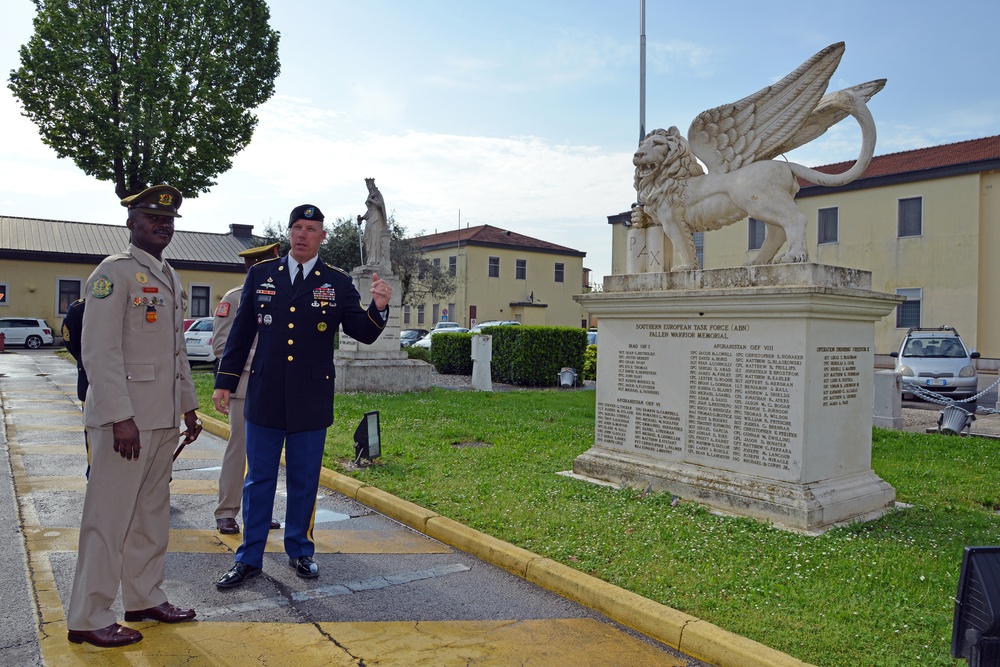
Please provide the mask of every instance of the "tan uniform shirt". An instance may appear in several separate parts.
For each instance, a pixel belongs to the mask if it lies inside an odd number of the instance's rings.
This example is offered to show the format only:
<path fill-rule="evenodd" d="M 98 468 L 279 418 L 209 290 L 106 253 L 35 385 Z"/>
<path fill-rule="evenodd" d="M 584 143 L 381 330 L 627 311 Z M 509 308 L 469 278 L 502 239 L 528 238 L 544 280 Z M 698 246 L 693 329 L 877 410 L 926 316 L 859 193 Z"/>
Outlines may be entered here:
<path fill-rule="evenodd" d="M 84 413 L 85 424 L 90 427 L 109 427 L 113 423 L 133 418 L 139 431 L 177 427 L 182 414 L 199 407 L 187 357 L 183 326 L 183 315 L 187 305 L 177 273 L 169 266 L 131 244 L 125 253 L 107 257 L 95 270 L 88 281 L 88 296 L 83 325 L 83 364 L 88 370 L 89 387 Z"/>

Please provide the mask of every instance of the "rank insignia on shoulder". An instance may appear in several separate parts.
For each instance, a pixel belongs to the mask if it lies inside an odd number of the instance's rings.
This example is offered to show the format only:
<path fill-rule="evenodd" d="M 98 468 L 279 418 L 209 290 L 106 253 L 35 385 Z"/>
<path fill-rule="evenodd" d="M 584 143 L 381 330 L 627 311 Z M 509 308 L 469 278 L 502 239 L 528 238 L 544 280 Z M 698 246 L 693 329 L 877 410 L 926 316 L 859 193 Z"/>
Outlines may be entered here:
<path fill-rule="evenodd" d="M 100 299 L 109 296 L 113 291 L 113 283 L 102 273 L 94 282 L 91 287 L 91 295 Z"/>
<path fill-rule="evenodd" d="M 217 307 L 215 312 L 215 316 L 220 317 L 228 317 L 229 312 L 230 308 L 230 303 L 226 302 L 220 302 Z"/>

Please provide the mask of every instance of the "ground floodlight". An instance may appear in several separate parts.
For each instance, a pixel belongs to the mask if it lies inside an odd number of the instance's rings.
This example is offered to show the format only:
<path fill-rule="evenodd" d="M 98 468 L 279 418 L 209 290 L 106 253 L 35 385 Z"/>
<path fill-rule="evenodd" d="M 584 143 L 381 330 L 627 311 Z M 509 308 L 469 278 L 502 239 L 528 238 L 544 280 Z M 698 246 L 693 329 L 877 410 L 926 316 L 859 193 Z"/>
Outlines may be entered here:
<path fill-rule="evenodd" d="M 1000 546 L 974 546 L 965 548 L 956 599 L 951 654 L 955 658 L 966 658 L 970 667 L 992 667 L 1000 665 Z"/>
<path fill-rule="evenodd" d="M 370 461 L 380 456 L 380 434 L 379 411 L 372 411 L 365 414 L 354 434 L 356 456 L 355 463 L 360 463 L 361 459 L 366 459 Z"/>
<path fill-rule="evenodd" d="M 575 385 L 577 375 L 576 370 L 570 367 L 562 367 L 557 377 L 562 388 L 569 388 Z"/>
<path fill-rule="evenodd" d="M 940 433 L 946 435 L 961 435 L 963 431 L 967 432 L 975 418 L 974 414 L 956 405 L 950 405 L 942 411 L 938 421 Z"/>

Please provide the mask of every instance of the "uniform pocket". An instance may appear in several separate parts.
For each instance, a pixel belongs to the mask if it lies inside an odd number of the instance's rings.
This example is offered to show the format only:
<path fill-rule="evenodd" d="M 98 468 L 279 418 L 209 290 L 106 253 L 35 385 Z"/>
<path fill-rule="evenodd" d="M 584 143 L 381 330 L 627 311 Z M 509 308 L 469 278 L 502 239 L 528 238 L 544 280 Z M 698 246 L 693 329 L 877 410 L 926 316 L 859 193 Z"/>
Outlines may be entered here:
<path fill-rule="evenodd" d="M 125 364 L 125 373 L 127 381 L 151 381 L 155 380 L 155 372 L 153 363 L 136 363 L 128 364 Z"/>

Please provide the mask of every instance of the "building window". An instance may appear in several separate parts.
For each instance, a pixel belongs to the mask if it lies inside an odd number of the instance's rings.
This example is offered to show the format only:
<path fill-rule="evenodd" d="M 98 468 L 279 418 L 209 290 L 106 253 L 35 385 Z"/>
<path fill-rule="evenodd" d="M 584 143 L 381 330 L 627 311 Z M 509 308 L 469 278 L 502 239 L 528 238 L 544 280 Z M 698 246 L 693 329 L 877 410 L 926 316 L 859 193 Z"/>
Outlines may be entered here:
<path fill-rule="evenodd" d="M 921 312 L 922 288 L 905 288 L 896 290 L 897 295 L 906 297 L 907 300 L 897 305 L 896 312 L 896 328 L 902 328 L 919 327 L 921 320 Z"/>
<path fill-rule="evenodd" d="M 81 295 L 81 281 L 78 279 L 58 279 L 58 296 L 57 315 L 64 316 L 68 311 L 69 305 L 79 299 Z"/>
<path fill-rule="evenodd" d="M 765 223 L 750 216 L 748 227 L 748 250 L 758 250 L 762 247 L 765 237 Z"/>
<path fill-rule="evenodd" d="M 912 197 L 914 198 L 898 199 L 898 237 L 922 236 L 922 197 Z"/>
<path fill-rule="evenodd" d="M 564 275 L 565 271 L 563 263 L 555 263 L 554 275 L 554 279 L 556 283 L 560 283 L 564 282 Z"/>
<path fill-rule="evenodd" d="M 517 280 L 526 280 L 526 260 L 522 259 L 516 259 L 515 278 Z"/>
<path fill-rule="evenodd" d="M 410 325 L 411 310 L 411 306 L 407 305 L 403 307 L 403 325 Z"/>
<path fill-rule="evenodd" d="M 432 305 L 432 324 L 435 324 L 440 321 L 440 304 L 436 303 Z"/>
<path fill-rule="evenodd" d="M 499 278 L 500 274 L 500 257 L 488 257 L 488 277 L 495 278 Z"/>
<path fill-rule="evenodd" d="M 433 266 L 436 273 L 440 272 L 441 260 L 440 258 L 434 258 L 433 261 Z"/>
<path fill-rule="evenodd" d="M 8 295 L 9 295 L 9 283 L 0 283 L 0 305 L 5 306 L 9 305 Z"/>
<path fill-rule="evenodd" d="M 818 210 L 818 244 L 825 244 L 838 243 L 839 239 L 839 207 L 831 207 L 829 208 L 823 208 Z"/>
<path fill-rule="evenodd" d="M 417 308 L 417 325 L 423 325 L 425 320 L 424 311 L 425 308 L 424 305 L 419 305 Z"/>
<path fill-rule="evenodd" d="M 191 317 L 195 318 L 200 317 L 207 317 L 211 315 L 210 300 L 210 287 L 202 285 L 191 285 L 191 296 L 189 308 Z"/>
<path fill-rule="evenodd" d="M 695 246 L 697 262 L 699 266 L 704 267 L 704 232 L 698 232 L 693 234 L 693 239 Z M 665 259 L 669 260 L 669 257 Z"/>
<path fill-rule="evenodd" d="M 455 277 L 457 274 L 457 256 L 449 256 L 448 261 L 448 272 L 450 276 Z"/>

